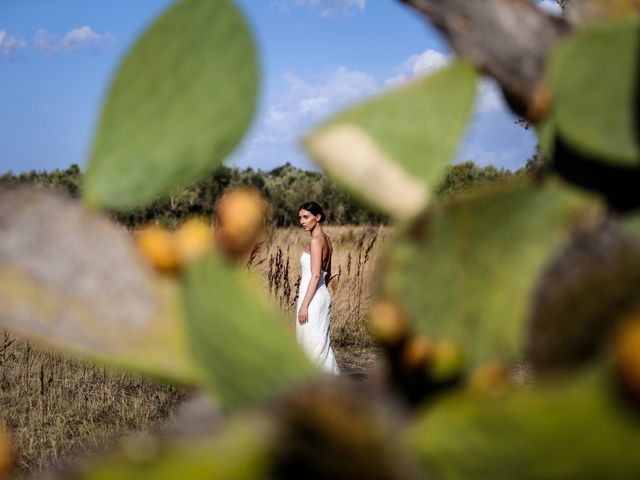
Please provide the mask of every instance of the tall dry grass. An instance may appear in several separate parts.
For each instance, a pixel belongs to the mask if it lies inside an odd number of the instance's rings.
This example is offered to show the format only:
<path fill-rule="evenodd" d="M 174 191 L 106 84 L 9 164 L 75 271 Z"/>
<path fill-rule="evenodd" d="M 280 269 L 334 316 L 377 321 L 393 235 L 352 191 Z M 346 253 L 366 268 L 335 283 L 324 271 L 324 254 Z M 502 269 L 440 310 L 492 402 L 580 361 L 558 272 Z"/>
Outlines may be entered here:
<path fill-rule="evenodd" d="M 77 456 L 100 451 L 127 434 L 147 430 L 152 432 L 184 396 L 183 392 L 171 386 L 158 384 L 149 380 L 72 360 L 37 348 L 0 330 L 0 421 L 9 433 L 13 460 L 12 478 L 18 478 Z"/>

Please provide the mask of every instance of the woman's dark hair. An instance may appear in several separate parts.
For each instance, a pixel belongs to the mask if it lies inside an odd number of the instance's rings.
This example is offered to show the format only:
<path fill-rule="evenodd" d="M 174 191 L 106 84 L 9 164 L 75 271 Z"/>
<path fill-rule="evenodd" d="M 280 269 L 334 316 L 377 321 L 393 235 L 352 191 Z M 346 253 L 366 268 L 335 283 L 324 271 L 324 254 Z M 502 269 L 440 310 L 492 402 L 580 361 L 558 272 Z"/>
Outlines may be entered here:
<path fill-rule="evenodd" d="M 298 210 L 299 211 L 304 209 L 310 212 L 314 215 L 320 215 L 319 224 L 325 221 L 326 216 L 321 206 L 315 202 L 312 201 L 301 204 Z"/>

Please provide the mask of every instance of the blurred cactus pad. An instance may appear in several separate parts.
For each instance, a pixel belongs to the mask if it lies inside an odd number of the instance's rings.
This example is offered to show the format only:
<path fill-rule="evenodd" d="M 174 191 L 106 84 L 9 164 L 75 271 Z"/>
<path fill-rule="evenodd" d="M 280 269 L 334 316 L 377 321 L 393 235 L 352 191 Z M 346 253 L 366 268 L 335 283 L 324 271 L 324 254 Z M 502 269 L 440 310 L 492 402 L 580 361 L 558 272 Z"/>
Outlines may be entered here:
<path fill-rule="evenodd" d="M 261 81 L 257 44 L 242 11 L 230 0 L 182 0 L 174 3 L 144 31 L 117 69 L 103 105 L 85 172 L 58 172 L 45 179 L 3 175 L 0 190 L 0 326 L 8 333 L 92 365 L 206 396 L 218 420 L 198 435 L 139 437 L 50 475 L 82 479 L 135 478 L 328 478 L 467 480 L 638 479 L 640 472 L 640 351 L 639 104 L 640 20 L 637 2 L 566 1 L 567 17 L 549 16 L 527 0 L 450 1 L 404 0 L 444 33 L 456 58 L 439 70 L 341 111 L 299 140 L 324 172 L 304 174 L 287 164 L 270 172 L 239 171 L 223 166 L 251 125 Z M 278 243 L 276 227 L 288 227 L 314 186 L 331 200 L 336 222 L 325 229 L 337 239 L 341 224 L 354 223 L 347 260 L 337 252 L 330 284 L 336 303 L 333 337 L 344 374 L 338 378 L 321 373 L 296 343 L 293 315 L 296 295 L 294 266 L 304 238 L 296 232 L 288 245 Z M 471 118 L 481 73 L 494 77 L 514 112 L 539 134 L 540 152 L 528 167 L 514 173 L 451 163 Z M 4 420 L 0 425 L 0 475 L 14 467 L 20 452 Z M 374 353 L 357 375 L 338 350 L 348 344 Z M 51 183 L 70 195 L 24 183 Z M 40 392 L 49 387 L 40 368 Z"/>

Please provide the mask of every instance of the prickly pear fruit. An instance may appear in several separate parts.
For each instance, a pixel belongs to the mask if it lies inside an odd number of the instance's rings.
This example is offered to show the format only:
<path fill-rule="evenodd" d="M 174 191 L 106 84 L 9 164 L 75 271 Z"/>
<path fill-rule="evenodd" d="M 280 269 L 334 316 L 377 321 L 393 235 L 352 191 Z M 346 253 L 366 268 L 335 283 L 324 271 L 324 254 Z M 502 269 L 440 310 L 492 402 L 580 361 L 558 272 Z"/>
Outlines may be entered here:
<path fill-rule="evenodd" d="M 137 233 L 137 241 L 139 249 L 147 260 L 159 271 L 169 273 L 174 272 L 178 269 L 180 262 L 173 235 L 170 231 L 159 226 L 153 225 L 144 228 Z"/>
<path fill-rule="evenodd" d="M 266 206 L 260 192 L 256 189 L 248 187 L 236 187 L 225 193 L 215 206 L 216 215 L 219 223 L 216 229 L 216 235 L 218 244 L 224 252 L 232 258 L 237 259 L 249 251 L 252 247 L 263 229 Z"/>
<path fill-rule="evenodd" d="M 212 249 L 214 240 L 212 228 L 202 219 L 197 218 L 193 218 L 184 222 L 175 233 L 175 240 L 177 253 L 181 263 L 185 263 L 199 257 Z"/>
<path fill-rule="evenodd" d="M 406 338 L 409 332 L 409 323 L 407 319 L 406 314 L 397 303 L 390 300 L 380 300 L 369 310 L 367 326 L 374 339 L 383 346 L 396 345 Z"/>
<path fill-rule="evenodd" d="M 616 331 L 613 344 L 614 368 L 616 384 L 622 393 L 624 398 L 628 400 L 638 408 L 640 408 L 640 312 L 635 312 L 635 314 L 626 318 Z"/>

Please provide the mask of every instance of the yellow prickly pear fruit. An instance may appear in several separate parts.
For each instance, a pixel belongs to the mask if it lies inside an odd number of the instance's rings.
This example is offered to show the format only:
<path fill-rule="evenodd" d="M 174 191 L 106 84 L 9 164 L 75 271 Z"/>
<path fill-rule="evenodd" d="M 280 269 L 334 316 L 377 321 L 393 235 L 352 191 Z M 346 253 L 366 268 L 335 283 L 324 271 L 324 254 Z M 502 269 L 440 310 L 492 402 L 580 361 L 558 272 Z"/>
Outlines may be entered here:
<path fill-rule="evenodd" d="M 396 345 L 408 335 L 409 329 L 407 318 L 405 313 L 396 302 L 389 300 L 380 300 L 374 304 L 367 314 L 367 328 L 376 341 L 383 345 Z"/>
<path fill-rule="evenodd" d="M 172 232 L 156 225 L 152 225 L 144 228 L 137 233 L 137 243 L 140 250 L 146 259 L 157 269 L 163 272 L 172 272 L 176 271 L 180 263 L 178 253 Z"/>
<path fill-rule="evenodd" d="M 234 258 L 240 257 L 251 249 L 263 228 L 266 205 L 259 191 L 249 187 L 238 187 L 226 192 L 216 204 L 215 211 L 219 224 L 216 229 L 216 238 L 218 244 L 224 252 Z"/>
<path fill-rule="evenodd" d="M 175 233 L 175 245 L 180 262 L 183 264 L 201 256 L 212 249 L 214 241 L 213 231 L 205 220 L 198 218 L 193 218 L 184 222 Z"/>
<path fill-rule="evenodd" d="M 407 342 L 401 354 L 401 363 L 406 369 L 413 370 L 420 368 L 423 368 L 433 353 L 434 346 L 432 341 L 425 335 L 417 335 Z"/>
<path fill-rule="evenodd" d="M 624 396 L 636 406 L 640 406 L 640 314 L 636 313 L 636 315 L 630 317 L 623 322 L 617 330 L 614 336 L 613 348 L 615 377 L 618 385 Z"/>
<path fill-rule="evenodd" d="M 466 362 L 464 353 L 460 345 L 452 340 L 444 339 L 436 342 L 433 350 L 432 361 L 428 363 L 427 367 L 429 375 L 435 380 L 444 382 L 455 379 L 461 376 Z"/>

